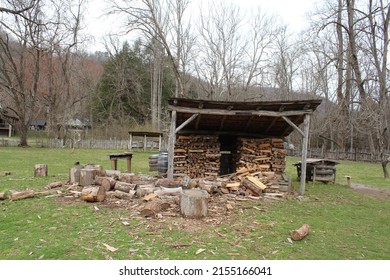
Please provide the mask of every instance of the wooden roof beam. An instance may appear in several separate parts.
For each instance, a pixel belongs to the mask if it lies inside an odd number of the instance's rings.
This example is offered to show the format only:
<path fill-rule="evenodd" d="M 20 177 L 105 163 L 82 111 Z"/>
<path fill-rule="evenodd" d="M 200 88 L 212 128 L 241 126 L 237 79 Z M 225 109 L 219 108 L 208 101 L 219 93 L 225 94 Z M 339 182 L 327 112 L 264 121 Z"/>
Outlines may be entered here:
<path fill-rule="evenodd" d="M 185 113 L 190 113 L 194 114 L 194 113 L 210 115 L 226 115 L 235 116 L 239 115 L 244 116 L 252 116 L 250 115 L 261 116 L 278 117 L 287 116 L 299 116 L 312 113 L 312 109 L 302 110 L 297 110 L 277 112 L 273 111 L 259 110 L 261 111 L 255 110 L 238 110 L 216 109 L 206 109 L 192 108 L 177 106 L 171 106 L 171 105 L 167 108 L 172 111 L 174 110 L 178 112 Z"/>
<path fill-rule="evenodd" d="M 175 133 L 177 133 L 192 121 L 200 114 L 197 113 L 195 114 L 194 114 L 189 118 L 185 121 L 179 126 L 175 129 Z"/>

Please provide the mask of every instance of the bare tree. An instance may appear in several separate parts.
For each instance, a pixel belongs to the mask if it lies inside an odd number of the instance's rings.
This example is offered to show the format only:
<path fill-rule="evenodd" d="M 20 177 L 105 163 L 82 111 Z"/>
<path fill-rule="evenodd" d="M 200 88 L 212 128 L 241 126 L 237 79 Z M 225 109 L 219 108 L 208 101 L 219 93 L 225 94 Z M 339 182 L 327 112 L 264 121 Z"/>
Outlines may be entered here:
<path fill-rule="evenodd" d="M 1 73 L 0 78 L 0 84 L 3 96 L 2 101 L 3 105 L 2 116 L 11 121 L 12 121 L 20 135 L 20 146 L 27 146 L 27 133 L 29 129 L 31 121 L 42 108 L 39 103 L 40 94 L 38 89 L 41 77 L 40 73 L 41 62 L 44 51 L 42 47 L 44 28 L 42 14 L 42 1 L 25 1 L 7 0 L 5 4 L 7 5 L 7 10 L 20 11 L 3 17 L 0 23 L 2 33 L 0 36 L 0 69 Z"/>
<path fill-rule="evenodd" d="M 211 3 L 207 10 L 208 14 L 201 14 L 199 31 L 202 42 L 198 53 L 202 56 L 201 60 L 202 65 L 198 65 L 198 73 L 202 73 L 211 84 L 210 95 L 214 98 L 231 100 L 233 97 L 233 89 L 240 79 L 240 74 L 239 69 L 242 68 L 242 58 L 244 54 L 245 39 L 240 34 L 240 30 L 243 20 L 243 16 L 238 6 L 217 1 Z"/>

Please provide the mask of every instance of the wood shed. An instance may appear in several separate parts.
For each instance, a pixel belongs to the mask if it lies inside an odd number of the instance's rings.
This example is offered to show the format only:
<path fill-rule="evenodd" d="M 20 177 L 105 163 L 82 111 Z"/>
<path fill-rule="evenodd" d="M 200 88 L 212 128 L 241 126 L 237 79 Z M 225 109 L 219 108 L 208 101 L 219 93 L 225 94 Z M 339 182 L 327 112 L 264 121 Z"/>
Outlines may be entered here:
<path fill-rule="evenodd" d="M 171 117 L 171 123 L 168 144 L 168 178 L 185 174 L 191 177 L 218 176 L 239 171 L 246 170 L 252 172 L 269 172 L 284 173 L 286 152 L 284 146 L 284 138 L 296 129 L 302 136 L 302 173 L 305 169 L 310 121 L 310 115 L 320 105 L 321 100 L 268 101 L 256 102 L 238 102 L 199 100 L 179 98 L 172 98 L 168 100 Z M 305 180 L 301 180 L 300 194 L 304 194 Z M 303 129 L 298 128 L 303 123 Z"/>

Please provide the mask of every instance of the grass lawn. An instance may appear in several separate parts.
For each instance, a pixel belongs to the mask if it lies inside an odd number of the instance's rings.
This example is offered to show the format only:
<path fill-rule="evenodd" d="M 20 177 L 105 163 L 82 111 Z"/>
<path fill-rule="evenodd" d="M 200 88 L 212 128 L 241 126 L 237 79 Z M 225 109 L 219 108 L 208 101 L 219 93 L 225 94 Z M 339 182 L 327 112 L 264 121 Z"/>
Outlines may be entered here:
<path fill-rule="evenodd" d="M 353 182 L 390 189 L 390 182 L 382 179 L 380 165 L 350 162 L 342 162 L 337 168 L 339 184 L 307 183 L 304 200 L 299 200 L 292 196 L 282 201 L 230 201 L 235 208 L 229 212 L 226 208 L 226 197 L 212 197 L 213 205 L 220 208 L 211 208 L 209 217 L 202 220 L 195 220 L 166 216 L 159 219 L 146 219 L 137 214 L 137 207 L 113 207 L 103 203 L 87 203 L 79 200 L 44 196 L 16 201 L 0 200 L 0 259 L 28 260 L 43 259 L 67 260 L 114 259 L 118 260 L 135 259 L 231 260 L 235 259 L 324 260 L 343 260 L 390 259 L 390 197 L 369 196 L 355 191 L 346 186 L 345 175 L 351 176 Z M 122 151 L 90 150 L 50 149 L 36 148 L 0 148 L 0 171 L 10 171 L 12 176 L 0 176 L 0 192 L 25 189 L 42 190 L 48 182 L 68 180 L 68 171 L 76 162 L 101 164 L 105 169 L 110 169 L 109 154 Z M 132 167 L 134 172 L 148 173 L 148 156 L 157 152 L 134 152 Z M 288 239 L 290 231 L 305 223 L 310 224 L 311 232 L 304 240 L 291 243 Z M 36 163 L 48 164 L 49 177 L 33 178 L 33 168 Z M 299 188 L 293 163 L 299 159 L 288 157 L 287 172 L 292 176 L 295 189 Z M 119 169 L 126 171 L 126 161 L 118 161 Z M 107 249 L 106 244 L 116 248 L 115 253 Z"/>

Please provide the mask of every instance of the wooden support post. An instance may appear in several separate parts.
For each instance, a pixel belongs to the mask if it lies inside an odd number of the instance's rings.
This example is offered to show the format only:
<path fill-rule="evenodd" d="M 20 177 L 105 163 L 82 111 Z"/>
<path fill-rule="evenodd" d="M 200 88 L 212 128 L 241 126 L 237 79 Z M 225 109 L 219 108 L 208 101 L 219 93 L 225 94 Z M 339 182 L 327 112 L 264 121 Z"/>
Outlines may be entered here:
<path fill-rule="evenodd" d="M 117 159 L 111 159 L 111 169 L 116 170 L 117 170 Z"/>
<path fill-rule="evenodd" d="M 159 141 L 158 150 L 161 151 L 162 141 L 162 135 L 159 135 Z"/>
<path fill-rule="evenodd" d="M 171 120 L 169 136 L 168 143 L 168 159 L 167 178 L 169 179 L 173 179 L 174 167 L 174 149 L 176 138 L 176 123 L 177 113 L 174 109 L 171 113 Z"/>
<path fill-rule="evenodd" d="M 145 133 L 144 138 L 144 149 L 142 150 L 146 151 L 147 141 L 147 137 Z"/>
<path fill-rule="evenodd" d="M 301 169 L 300 188 L 299 194 L 303 196 L 305 191 L 306 175 L 307 158 L 308 142 L 309 135 L 310 119 L 310 114 L 306 114 L 304 120 L 304 135 L 302 143 L 302 152 Z"/>
<path fill-rule="evenodd" d="M 130 131 L 129 136 L 129 150 L 132 150 L 132 134 Z"/>

